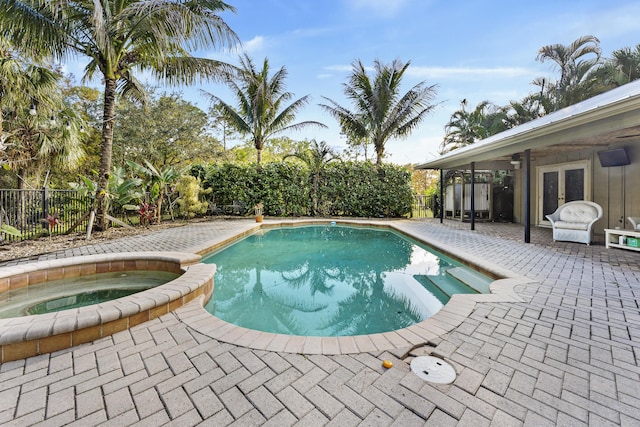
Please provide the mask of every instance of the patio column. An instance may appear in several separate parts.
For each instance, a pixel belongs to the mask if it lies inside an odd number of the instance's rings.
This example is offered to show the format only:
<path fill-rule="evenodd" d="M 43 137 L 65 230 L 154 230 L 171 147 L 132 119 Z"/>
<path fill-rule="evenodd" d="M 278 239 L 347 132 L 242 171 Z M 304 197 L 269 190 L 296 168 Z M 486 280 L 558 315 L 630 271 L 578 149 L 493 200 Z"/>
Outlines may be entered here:
<path fill-rule="evenodd" d="M 440 195 L 439 204 L 440 202 L 439 211 L 439 217 L 441 225 L 443 223 L 444 213 L 444 205 L 445 207 L 444 200 L 444 170 L 440 168 L 440 186 L 439 191 Z"/>
<path fill-rule="evenodd" d="M 530 204 L 531 196 L 530 192 L 531 188 L 530 181 L 530 148 L 524 151 L 525 158 L 524 161 L 524 172 L 523 170 L 524 178 L 524 243 L 530 243 Z"/>
<path fill-rule="evenodd" d="M 471 166 L 470 189 L 471 193 L 470 196 L 470 221 L 471 231 L 475 230 L 475 162 L 471 162 L 470 168 Z"/>

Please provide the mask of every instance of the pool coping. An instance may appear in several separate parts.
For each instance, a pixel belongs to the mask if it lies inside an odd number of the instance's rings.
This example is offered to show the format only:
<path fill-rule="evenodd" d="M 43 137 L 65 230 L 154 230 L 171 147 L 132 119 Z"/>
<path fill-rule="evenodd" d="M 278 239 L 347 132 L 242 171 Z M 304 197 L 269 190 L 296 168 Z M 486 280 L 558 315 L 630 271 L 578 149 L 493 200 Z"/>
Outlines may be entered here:
<path fill-rule="evenodd" d="M 0 292 L 2 292 L 48 281 L 69 278 L 98 273 L 137 270 L 155 270 L 181 273 L 179 277 L 167 283 L 129 296 L 98 304 L 51 313 L 0 319 L 0 363 L 65 349 L 101 338 L 132 327 L 171 312 L 199 297 L 209 299 L 212 293 L 215 265 L 198 263 L 201 258 L 198 254 L 178 252 L 127 252 L 81 256 L 0 268 Z"/>
<path fill-rule="evenodd" d="M 477 303 L 524 302 L 523 298 L 515 292 L 514 287 L 537 282 L 467 253 L 451 247 L 442 242 L 419 237 L 402 227 L 400 222 L 361 220 L 327 220 L 306 219 L 302 220 L 272 220 L 261 223 L 230 238 L 203 244 L 192 250 L 200 254 L 213 251 L 262 229 L 296 226 L 337 224 L 391 229 L 419 242 L 427 244 L 439 251 L 462 262 L 466 265 L 471 265 L 497 279 L 490 284 L 490 294 L 454 294 L 447 304 L 433 316 L 409 327 L 389 332 L 365 335 L 333 337 L 303 336 L 277 334 L 249 329 L 232 324 L 215 317 L 203 308 L 209 298 L 201 297 L 175 311 L 175 315 L 185 324 L 206 336 L 227 343 L 258 350 L 292 353 L 334 355 L 399 349 L 421 345 L 434 340 L 458 327 L 473 311 Z"/>

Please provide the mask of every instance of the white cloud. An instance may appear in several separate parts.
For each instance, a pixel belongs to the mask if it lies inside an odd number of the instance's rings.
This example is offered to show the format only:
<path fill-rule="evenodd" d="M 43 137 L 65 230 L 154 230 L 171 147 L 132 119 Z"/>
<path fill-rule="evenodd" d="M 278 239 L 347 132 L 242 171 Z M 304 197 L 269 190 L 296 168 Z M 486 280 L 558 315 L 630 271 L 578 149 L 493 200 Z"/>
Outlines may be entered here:
<path fill-rule="evenodd" d="M 244 51 L 249 52 L 249 53 L 259 51 L 265 48 L 266 44 L 266 38 L 263 36 L 255 36 L 254 38 L 248 41 L 243 43 L 243 45 Z"/>
<path fill-rule="evenodd" d="M 351 65 L 330 65 L 332 66 L 327 66 L 323 67 L 324 69 L 329 71 L 344 72 L 349 72 L 353 69 Z"/>

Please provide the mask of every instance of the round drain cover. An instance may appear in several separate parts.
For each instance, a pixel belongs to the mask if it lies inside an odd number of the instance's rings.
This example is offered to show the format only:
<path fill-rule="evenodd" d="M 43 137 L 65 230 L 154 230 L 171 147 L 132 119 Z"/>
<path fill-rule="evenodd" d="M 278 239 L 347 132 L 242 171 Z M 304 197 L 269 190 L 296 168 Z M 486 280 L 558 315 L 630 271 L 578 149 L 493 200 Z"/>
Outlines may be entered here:
<path fill-rule="evenodd" d="M 420 356 L 413 359 L 410 364 L 411 370 L 424 380 L 436 383 L 445 384 L 452 383 L 456 377 L 455 369 L 449 364 L 443 360 L 439 358 L 431 356 Z"/>

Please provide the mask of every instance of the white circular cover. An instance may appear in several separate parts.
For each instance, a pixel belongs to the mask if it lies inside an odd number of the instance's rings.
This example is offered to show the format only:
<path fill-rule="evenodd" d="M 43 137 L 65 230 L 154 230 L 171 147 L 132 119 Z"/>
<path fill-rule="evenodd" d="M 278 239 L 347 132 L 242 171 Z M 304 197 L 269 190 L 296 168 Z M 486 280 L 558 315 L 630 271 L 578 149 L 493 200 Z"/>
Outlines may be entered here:
<path fill-rule="evenodd" d="M 410 365 L 413 372 L 424 380 L 436 383 L 445 384 L 452 383 L 456 377 L 455 369 L 449 364 L 443 360 L 439 358 L 431 356 L 420 356 L 413 359 Z"/>

